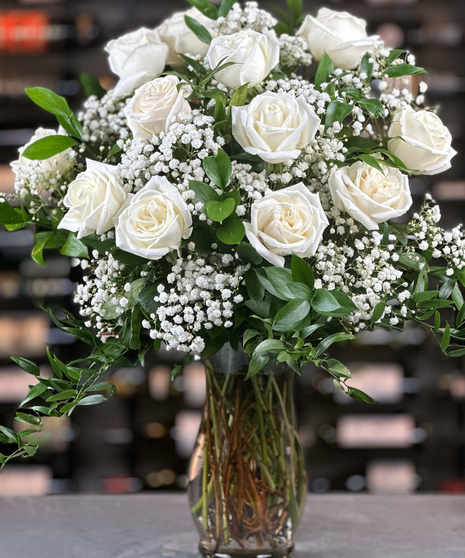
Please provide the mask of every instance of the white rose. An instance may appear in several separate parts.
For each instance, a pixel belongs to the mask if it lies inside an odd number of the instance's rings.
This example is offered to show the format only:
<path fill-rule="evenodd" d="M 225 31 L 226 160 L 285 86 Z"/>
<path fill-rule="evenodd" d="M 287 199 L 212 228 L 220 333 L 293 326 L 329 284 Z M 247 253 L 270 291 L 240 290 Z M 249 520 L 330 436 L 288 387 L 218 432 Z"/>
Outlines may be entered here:
<path fill-rule="evenodd" d="M 450 132 L 437 115 L 429 111 L 421 110 L 416 112 L 412 107 L 408 107 L 399 111 L 394 115 L 392 123 L 388 132 L 388 136 L 397 138 L 390 141 L 388 145 L 389 151 L 400 159 L 409 168 L 416 171 L 416 174 L 433 175 L 443 172 L 451 167 L 451 159 L 456 155 L 456 151 L 451 147 L 452 138 Z"/>
<path fill-rule="evenodd" d="M 383 173 L 366 163 L 359 161 L 352 165 L 336 169 L 331 175 L 329 182 L 330 190 L 334 204 L 339 209 L 347 212 L 356 220 L 363 224 L 369 230 L 379 230 L 378 224 L 405 214 L 412 205 L 412 199 L 409 187 L 408 176 L 402 173 L 397 169 L 382 165 Z"/>
<path fill-rule="evenodd" d="M 275 266 L 283 267 L 285 262 L 284 256 L 295 254 L 303 258 L 314 255 L 321 240 L 324 230 L 329 224 L 321 204 L 318 194 L 312 194 L 302 182 L 293 186 L 272 192 L 268 191 L 262 199 L 253 203 L 251 210 L 251 223 L 245 223 L 246 234 L 250 243 L 262 257 Z"/>
<path fill-rule="evenodd" d="M 158 135 L 163 131 L 167 132 L 172 123 L 180 113 L 191 114 L 191 108 L 185 97 L 191 93 L 185 86 L 178 91 L 179 79 L 170 75 L 149 82 L 137 89 L 134 96 L 125 107 L 125 111 L 128 125 L 135 137 L 149 141 L 153 135 Z"/>
<path fill-rule="evenodd" d="M 72 147 L 47 159 L 39 160 L 32 160 L 22 155 L 26 148 L 40 139 L 51 136 L 57 135 L 56 131 L 52 129 L 45 129 L 40 127 L 36 131 L 28 143 L 21 147 L 18 151 L 20 155 L 16 161 L 12 161 L 10 165 L 15 174 L 26 176 L 32 171 L 43 173 L 58 173 L 64 174 L 72 168 L 76 161 L 75 157 L 71 157 Z"/>
<path fill-rule="evenodd" d="M 320 61 L 326 51 L 335 66 L 344 70 L 351 70 L 357 67 L 365 53 L 382 44 L 378 36 L 367 36 L 366 27 L 366 22 L 346 12 L 338 12 L 325 8 L 319 10 L 317 18 L 307 16 L 297 34 L 304 37 L 309 43 L 311 53 L 316 60 Z"/>
<path fill-rule="evenodd" d="M 246 152 L 257 155 L 265 161 L 271 163 L 280 163 L 298 158 L 302 149 L 306 147 L 315 136 L 321 121 L 309 103 L 301 96 L 296 98 L 286 93 L 279 94 L 270 92 L 256 96 L 249 105 L 232 108 L 232 128 L 234 137 Z"/>
<path fill-rule="evenodd" d="M 171 251 L 178 249 L 183 239 L 189 238 L 192 232 L 192 218 L 187 206 L 176 187 L 171 184 L 165 177 L 155 176 L 136 195 L 129 195 L 125 205 L 118 216 L 114 220 L 116 228 L 116 245 L 123 250 L 142 257 L 155 260 L 159 259 Z"/>
<path fill-rule="evenodd" d="M 127 194 L 123 187 L 118 183 L 119 172 L 117 167 L 88 159 L 86 171 L 80 173 L 74 181 L 69 184 L 67 193 L 64 199 L 64 204 L 69 210 L 59 224 L 58 228 L 76 232 L 78 238 L 95 233 L 100 235 L 113 227 L 113 219 L 121 208 L 126 199 Z"/>
<path fill-rule="evenodd" d="M 272 34 L 267 35 L 248 29 L 229 35 L 223 35 L 213 40 L 207 54 L 207 58 L 211 68 L 217 67 L 220 62 L 226 63 L 234 62 L 235 64 L 217 73 L 214 77 L 221 83 L 232 88 L 237 88 L 247 83 L 251 88 L 262 82 L 279 62 L 279 56 L 280 48 L 278 40 Z"/>
<path fill-rule="evenodd" d="M 129 94 L 137 88 L 159 75 L 165 68 L 169 49 L 160 39 L 157 32 L 145 28 L 141 28 L 108 43 L 105 48 L 109 55 L 109 64 L 111 69 L 120 79 L 114 90 L 115 96 L 123 96 Z"/>
<path fill-rule="evenodd" d="M 192 8 L 184 12 L 175 13 L 172 17 L 163 22 L 156 30 L 161 41 L 169 46 L 169 53 L 167 61 L 167 65 L 187 65 L 184 61 L 178 54 L 195 56 L 199 55 L 203 57 L 207 54 L 209 45 L 200 41 L 190 28 L 186 25 L 185 20 L 186 15 L 194 19 L 207 28 L 212 36 L 216 36 L 217 32 L 211 28 L 215 23 L 213 20 L 203 15 L 197 8 Z"/>

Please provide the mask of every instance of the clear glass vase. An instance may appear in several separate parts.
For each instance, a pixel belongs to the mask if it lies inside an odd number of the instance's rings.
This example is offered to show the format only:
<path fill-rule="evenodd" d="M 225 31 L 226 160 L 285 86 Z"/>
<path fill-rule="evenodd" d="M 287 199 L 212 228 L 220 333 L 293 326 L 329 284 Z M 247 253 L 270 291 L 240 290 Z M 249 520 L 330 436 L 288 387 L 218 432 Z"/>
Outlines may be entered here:
<path fill-rule="evenodd" d="M 208 558 L 244 557 L 279 558 L 290 555 L 293 548 L 293 535 L 301 515 L 306 495 L 306 480 L 303 453 L 296 426 L 292 387 L 293 373 L 284 363 L 269 367 L 251 379 L 247 380 L 248 357 L 242 352 L 232 350 L 228 345 L 205 364 L 206 370 L 207 395 L 203 418 L 189 468 L 189 482 L 188 491 L 191 510 L 200 535 L 199 551 Z"/>

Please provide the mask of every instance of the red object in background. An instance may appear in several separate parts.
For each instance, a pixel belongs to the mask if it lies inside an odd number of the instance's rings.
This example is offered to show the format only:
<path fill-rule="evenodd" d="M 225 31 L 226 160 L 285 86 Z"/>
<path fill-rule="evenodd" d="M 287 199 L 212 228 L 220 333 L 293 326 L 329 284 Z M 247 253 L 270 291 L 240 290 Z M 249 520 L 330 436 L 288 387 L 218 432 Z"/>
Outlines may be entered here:
<path fill-rule="evenodd" d="M 454 494 L 460 494 L 465 493 L 465 479 L 451 479 L 445 482 L 440 486 L 439 491 L 443 493 Z"/>
<path fill-rule="evenodd" d="M 0 52 L 10 53 L 25 52 L 35 52 L 39 53 L 47 50 L 49 46 L 49 30 L 50 20 L 47 13 L 40 11 L 0 11 Z"/>

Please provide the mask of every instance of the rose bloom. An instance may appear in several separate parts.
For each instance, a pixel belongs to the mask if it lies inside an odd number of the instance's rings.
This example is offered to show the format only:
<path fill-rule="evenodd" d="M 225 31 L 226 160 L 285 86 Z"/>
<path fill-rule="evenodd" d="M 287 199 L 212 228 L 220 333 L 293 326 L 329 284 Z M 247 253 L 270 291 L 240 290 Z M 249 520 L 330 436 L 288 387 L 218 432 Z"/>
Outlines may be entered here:
<path fill-rule="evenodd" d="M 340 168 L 332 172 L 329 182 L 330 190 L 334 204 L 339 209 L 346 212 L 369 230 L 379 230 L 378 224 L 405 214 L 413 203 L 409 187 L 408 176 L 402 173 L 397 169 L 380 164 L 383 169 L 383 173 L 366 163 L 359 161 L 350 166 Z"/>
<path fill-rule="evenodd" d="M 319 10 L 317 18 L 307 15 L 298 33 L 308 41 L 311 53 L 316 61 L 320 61 L 324 53 L 328 54 L 335 66 L 344 70 L 350 70 L 356 68 L 360 63 L 362 58 L 365 53 L 382 44 L 378 36 L 367 36 L 365 21 L 346 12 L 338 12 L 325 8 Z"/>
<path fill-rule="evenodd" d="M 20 155 L 16 161 L 12 161 L 10 165 L 15 174 L 21 174 L 26 175 L 32 171 L 44 173 L 54 173 L 59 172 L 63 175 L 73 167 L 76 161 L 70 154 L 73 148 L 70 148 L 49 158 L 41 160 L 32 160 L 22 155 L 25 149 L 40 139 L 51 136 L 57 135 L 56 131 L 52 129 L 45 129 L 40 126 L 36 131 L 28 143 L 18 150 Z"/>
<path fill-rule="evenodd" d="M 388 132 L 389 136 L 394 138 L 388 144 L 389 151 L 400 159 L 410 169 L 414 170 L 417 174 L 432 175 L 447 171 L 451 166 L 451 159 L 456 155 L 456 151 L 451 147 L 452 138 L 450 132 L 437 115 L 427 110 L 416 111 L 409 106 L 396 112 Z"/>
<path fill-rule="evenodd" d="M 235 64 L 217 73 L 214 77 L 221 83 L 232 88 L 237 88 L 247 83 L 251 88 L 262 82 L 279 62 L 279 53 L 280 49 L 278 40 L 272 35 L 267 35 L 248 29 L 229 35 L 223 35 L 213 40 L 208 51 L 207 56 L 211 68 L 217 67 L 220 62 L 225 63 L 234 62 Z"/>
<path fill-rule="evenodd" d="M 246 234 L 250 243 L 263 258 L 275 266 L 284 267 L 285 260 L 284 256 L 295 254 L 303 258 L 314 255 L 321 241 L 324 230 L 329 224 L 321 204 L 318 194 L 312 194 L 302 182 L 295 185 L 273 192 L 269 191 L 262 199 L 254 202 L 251 209 L 251 223 L 245 223 Z"/>
<path fill-rule="evenodd" d="M 280 163 L 298 158 L 302 151 L 314 138 L 321 122 L 311 105 L 307 103 L 303 96 L 296 98 L 286 93 L 279 94 L 270 92 L 256 96 L 249 105 L 238 107 L 232 107 L 232 129 L 234 137 L 246 152 L 257 155 L 266 162 L 273 163 Z"/>
<path fill-rule="evenodd" d="M 113 219 L 121 208 L 127 197 L 127 193 L 117 180 L 119 172 L 117 167 L 88 159 L 86 171 L 80 173 L 74 181 L 69 184 L 67 193 L 64 199 L 64 204 L 69 210 L 59 224 L 58 228 L 76 232 L 78 239 L 94 233 L 101 235 L 113 227 Z"/>
<path fill-rule="evenodd" d="M 130 93 L 162 72 L 165 68 L 169 49 L 160 39 L 156 31 L 142 28 L 107 43 L 105 49 L 109 54 L 109 64 L 111 69 L 120 79 L 114 90 L 115 96 L 123 96 Z"/>
<path fill-rule="evenodd" d="M 139 88 L 125 108 L 128 125 L 135 137 L 145 140 L 150 140 L 154 135 L 158 135 L 163 131 L 167 132 L 172 123 L 180 113 L 191 114 L 191 108 L 185 97 L 190 94 L 190 89 L 183 87 L 178 91 L 179 78 L 169 75 L 149 82 Z"/>
<path fill-rule="evenodd" d="M 167 65 L 179 65 L 186 66 L 185 62 L 178 54 L 194 56 L 200 55 L 204 58 L 210 46 L 200 41 L 190 28 L 186 25 L 185 20 L 186 15 L 194 19 L 207 28 L 212 36 L 216 36 L 216 31 L 210 29 L 215 22 L 204 15 L 194 7 L 184 12 L 175 13 L 173 16 L 166 20 L 155 30 L 158 35 L 159 39 L 169 47 L 169 52 L 167 60 Z"/>
<path fill-rule="evenodd" d="M 183 239 L 189 238 L 192 232 L 192 217 L 177 188 L 170 183 L 165 177 L 155 176 L 136 195 L 130 194 L 124 207 L 114 220 L 116 228 L 116 245 L 123 250 L 145 258 L 155 260 L 159 259 L 171 251 L 178 249 Z"/>

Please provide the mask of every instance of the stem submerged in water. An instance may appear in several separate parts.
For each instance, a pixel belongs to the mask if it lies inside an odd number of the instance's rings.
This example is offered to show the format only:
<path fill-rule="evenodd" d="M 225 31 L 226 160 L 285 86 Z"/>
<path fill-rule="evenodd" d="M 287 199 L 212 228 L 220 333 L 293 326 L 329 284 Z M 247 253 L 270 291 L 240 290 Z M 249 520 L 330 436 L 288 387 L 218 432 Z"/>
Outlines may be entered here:
<path fill-rule="evenodd" d="M 190 492 L 192 512 L 202 535 L 201 550 L 207 555 L 230 550 L 249 552 L 274 549 L 276 556 L 287 555 L 292 545 L 290 541 L 301 512 L 306 490 L 303 456 L 295 424 L 292 394 L 292 371 L 257 375 L 249 382 L 242 373 L 228 374 L 217 372 L 207 365 L 207 400 L 198 443 L 202 446 L 196 450 L 197 468 L 190 476 Z M 202 471 L 198 466 L 199 457 L 203 462 Z"/>

